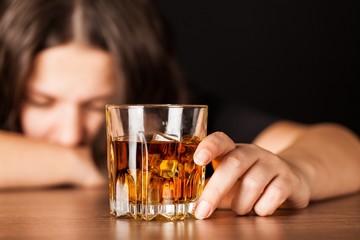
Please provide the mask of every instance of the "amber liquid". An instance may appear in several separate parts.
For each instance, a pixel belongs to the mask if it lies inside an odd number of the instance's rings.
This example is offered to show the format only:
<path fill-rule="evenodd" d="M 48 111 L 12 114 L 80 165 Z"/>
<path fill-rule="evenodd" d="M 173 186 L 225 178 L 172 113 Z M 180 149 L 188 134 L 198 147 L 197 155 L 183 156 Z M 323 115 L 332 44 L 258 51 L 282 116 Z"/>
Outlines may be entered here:
<path fill-rule="evenodd" d="M 115 216 L 124 215 L 129 215 L 135 218 L 139 216 L 147 220 L 154 218 L 164 217 L 170 219 L 182 219 L 188 217 L 193 217 L 193 209 L 189 209 L 188 203 L 194 203 L 201 194 L 204 185 L 205 167 L 196 165 L 193 160 L 193 155 L 199 143 L 199 139 L 195 137 L 188 137 L 180 141 L 160 141 L 148 140 L 147 143 L 133 142 L 119 139 L 111 142 L 110 149 L 113 161 L 113 175 L 114 179 L 110 179 L 110 199 L 122 206 L 120 210 L 115 208 Z"/>

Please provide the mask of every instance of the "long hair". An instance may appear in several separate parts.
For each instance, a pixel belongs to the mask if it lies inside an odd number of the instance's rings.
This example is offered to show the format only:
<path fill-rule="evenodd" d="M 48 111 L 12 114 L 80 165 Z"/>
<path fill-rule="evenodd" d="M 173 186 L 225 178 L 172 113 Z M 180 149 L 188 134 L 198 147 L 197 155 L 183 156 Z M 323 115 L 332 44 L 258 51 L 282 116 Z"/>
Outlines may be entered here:
<path fill-rule="evenodd" d="M 20 107 L 25 97 L 25 89 L 35 56 L 44 49 L 73 41 L 81 41 L 109 52 L 113 57 L 117 71 L 117 77 L 121 72 L 126 80 L 125 87 L 126 103 L 177 103 L 186 101 L 183 81 L 175 60 L 173 47 L 169 27 L 161 14 L 151 0 L 0 0 L 0 129 L 11 131 L 22 132 L 20 121 Z"/>

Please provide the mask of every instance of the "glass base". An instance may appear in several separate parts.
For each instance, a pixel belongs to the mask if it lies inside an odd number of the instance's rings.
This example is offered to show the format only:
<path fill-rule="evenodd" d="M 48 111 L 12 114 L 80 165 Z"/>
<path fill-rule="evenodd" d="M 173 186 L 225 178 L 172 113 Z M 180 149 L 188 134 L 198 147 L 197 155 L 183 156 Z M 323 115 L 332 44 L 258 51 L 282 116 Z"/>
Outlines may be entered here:
<path fill-rule="evenodd" d="M 134 204 L 127 202 L 114 201 L 110 201 L 110 214 L 117 218 L 131 218 L 139 220 L 144 220 L 148 221 L 155 220 L 171 221 L 189 219 L 195 219 L 195 202 L 171 204 L 148 204 L 144 205 L 140 204 Z"/>

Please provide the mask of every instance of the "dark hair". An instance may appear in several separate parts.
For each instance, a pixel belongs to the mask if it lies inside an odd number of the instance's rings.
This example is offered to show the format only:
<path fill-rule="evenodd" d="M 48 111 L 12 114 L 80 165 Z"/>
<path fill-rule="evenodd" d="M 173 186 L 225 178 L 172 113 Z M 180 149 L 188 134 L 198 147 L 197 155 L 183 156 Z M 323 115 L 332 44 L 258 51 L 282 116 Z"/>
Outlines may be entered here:
<path fill-rule="evenodd" d="M 174 51 L 168 27 L 162 15 L 150 0 L 0 0 L 0 129 L 21 132 L 20 119 L 20 106 L 25 97 L 25 88 L 32 66 L 34 57 L 42 50 L 57 45 L 79 40 L 108 51 L 113 56 L 117 71 L 121 71 L 126 80 L 125 90 L 127 103 L 174 103 L 185 102 L 185 94 L 183 82 L 174 58 Z"/>

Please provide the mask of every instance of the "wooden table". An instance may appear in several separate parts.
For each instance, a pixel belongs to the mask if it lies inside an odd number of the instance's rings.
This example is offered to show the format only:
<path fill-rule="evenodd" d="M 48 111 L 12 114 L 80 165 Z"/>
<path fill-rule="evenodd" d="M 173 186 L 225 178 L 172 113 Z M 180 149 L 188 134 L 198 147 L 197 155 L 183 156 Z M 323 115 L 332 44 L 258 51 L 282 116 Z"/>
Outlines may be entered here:
<path fill-rule="evenodd" d="M 301 210 L 279 210 L 272 216 L 268 217 L 246 216 L 237 216 L 230 211 L 218 210 L 207 220 L 189 220 L 174 222 L 151 222 L 115 219 L 109 216 L 108 209 L 107 190 L 54 189 L 53 190 L 23 191 L 6 191 L 0 192 L 0 239 L 98 239 L 102 240 L 111 239 L 154 239 L 158 240 L 165 239 L 216 239 L 220 240 L 229 239 L 321 239 L 360 239 L 360 194 L 353 195 L 318 203 L 311 204 L 308 208 Z"/>

